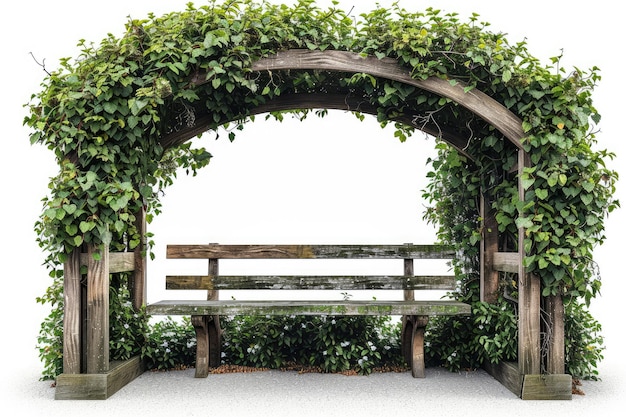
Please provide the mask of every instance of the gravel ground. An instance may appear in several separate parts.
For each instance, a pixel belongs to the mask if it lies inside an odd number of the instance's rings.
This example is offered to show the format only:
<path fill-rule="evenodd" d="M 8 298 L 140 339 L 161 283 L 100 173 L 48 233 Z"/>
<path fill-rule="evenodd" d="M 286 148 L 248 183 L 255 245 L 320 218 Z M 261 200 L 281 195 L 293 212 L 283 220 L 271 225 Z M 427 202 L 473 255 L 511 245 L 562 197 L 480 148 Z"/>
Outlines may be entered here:
<path fill-rule="evenodd" d="M 233 416 L 376 416 L 405 413 L 428 416 L 528 416 L 536 412 L 559 416 L 590 415 L 597 412 L 602 417 L 621 415 L 615 408 L 624 404 L 621 387 L 621 376 L 617 368 L 606 362 L 601 369 L 604 374 L 602 381 L 584 381 L 582 388 L 586 395 L 575 395 L 571 401 L 522 401 L 482 370 L 466 373 L 452 373 L 437 369 L 427 369 L 426 379 L 414 379 L 408 372 L 375 374 L 368 376 L 357 376 L 271 371 L 209 375 L 206 379 L 193 378 L 193 369 L 160 373 L 146 372 L 105 401 L 56 401 L 49 382 L 38 381 L 39 373 L 38 365 L 18 370 L 3 381 L 7 386 L 3 391 L 3 403 L 5 407 L 15 408 L 24 416 L 97 416 L 202 416 L 212 414 L 222 417 Z"/>

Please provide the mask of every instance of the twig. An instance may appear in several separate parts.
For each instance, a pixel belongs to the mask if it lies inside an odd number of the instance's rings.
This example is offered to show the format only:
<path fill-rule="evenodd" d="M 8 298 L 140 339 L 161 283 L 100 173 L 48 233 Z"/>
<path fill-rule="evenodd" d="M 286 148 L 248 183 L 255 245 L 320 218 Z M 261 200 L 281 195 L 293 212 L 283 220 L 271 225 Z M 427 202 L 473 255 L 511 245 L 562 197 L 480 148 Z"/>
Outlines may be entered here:
<path fill-rule="evenodd" d="M 47 71 L 47 70 L 45 67 L 45 57 L 41 63 L 35 58 L 33 53 L 31 51 L 30 54 L 33 59 L 36 63 L 38 65 L 39 65 L 48 76 L 51 76 L 51 73 Z"/>

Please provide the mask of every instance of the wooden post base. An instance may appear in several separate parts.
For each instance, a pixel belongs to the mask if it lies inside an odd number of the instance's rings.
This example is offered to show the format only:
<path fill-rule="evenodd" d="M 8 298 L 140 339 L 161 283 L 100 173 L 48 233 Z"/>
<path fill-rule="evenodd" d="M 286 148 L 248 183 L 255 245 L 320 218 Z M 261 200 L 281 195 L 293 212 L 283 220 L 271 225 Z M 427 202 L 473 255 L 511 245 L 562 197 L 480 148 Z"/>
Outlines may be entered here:
<path fill-rule="evenodd" d="M 62 374 L 58 376 L 56 381 L 55 400 L 104 400 L 110 397 L 120 389 L 140 375 L 145 371 L 145 364 L 138 356 L 125 361 L 110 363 L 110 371 L 102 374 Z"/>
<path fill-rule="evenodd" d="M 518 373 L 517 363 L 504 362 L 496 365 L 492 364 L 487 364 L 483 366 L 485 370 L 509 390 L 524 400 L 572 400 L 572 376 L 565 374 L 529 375 L 525 375 Z"/>

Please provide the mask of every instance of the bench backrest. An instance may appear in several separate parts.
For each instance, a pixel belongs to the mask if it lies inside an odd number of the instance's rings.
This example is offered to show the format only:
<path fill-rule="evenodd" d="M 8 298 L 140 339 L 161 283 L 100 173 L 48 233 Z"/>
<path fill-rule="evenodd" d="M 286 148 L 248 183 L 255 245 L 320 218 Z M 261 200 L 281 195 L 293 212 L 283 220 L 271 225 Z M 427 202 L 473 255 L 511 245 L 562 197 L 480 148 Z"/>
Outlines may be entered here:
<path fill-rule="evenodd" d="M 416 245 L 412 244 L 396 245 L 232 245 L 208 244 L 206 245 L 167 245 L 167 259 L 208 259 L 209 266 L 207 275 L 167 275 L 166 280 L 166 289 L 194 290 L 193 289 L 213 291 L 224 290 L 276 289 L 287 290 L 393 290 L 453 290 L 456 286 L 455 274 L 439 275 L 414 275 L 414 259 L 452 259 L 455 254 L 451 248 L 440 245 Z M 396 259 L 405 261 L 403 275 L 219 275 L 218 259 Z M 411 295 L 406 293 L 404 298 L 411 299 Z"/>

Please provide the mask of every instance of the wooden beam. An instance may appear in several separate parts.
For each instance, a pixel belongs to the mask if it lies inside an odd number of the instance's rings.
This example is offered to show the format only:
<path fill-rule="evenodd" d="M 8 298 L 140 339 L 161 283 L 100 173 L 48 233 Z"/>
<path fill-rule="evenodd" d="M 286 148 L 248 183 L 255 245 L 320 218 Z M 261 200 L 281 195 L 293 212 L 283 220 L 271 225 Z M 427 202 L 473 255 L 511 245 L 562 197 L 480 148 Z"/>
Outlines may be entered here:
<path fill-rule="evenodd" d="M 88 245 L 87 299 L 87 343 L 85 347 L 87 356 L 86 373 L 91 374 L 108 372 L 109 368 L 109 253 L 107 247 L 99 249 L 93 245 Z M 99 256 L 99 261 L 94 258 L 95 254 Z"/>
<path fill-rule="evenodd" d="M 340 259 L 346 258 L 355 259 L 451 259 L 456 255 L 450 247 L 442 245 L 222 245 L 211 244 L 207 245 L 167 245 L 167 259 L 209 259 L 213 258 L 226 259 Z"/>
<path fill-rule="evenodd" d="M 565 344 L 564 307 L 561 295 L 543 297 L 545 309 L 548 319 L 545 331 L 548 349 L 547 356 L 546 370 L 548 374 L 565 374 Z"/>
<path fill-rule="evenodd" d="M 524 375 L 531 374 L 537 375 L 541 373 L 541 348 L 540 331 L 541 297 L 540 280 L 536 275 L 527 273 L 523 263 L 525 255 L 524 242 L 525 230 L 522 226 L 518 231 L 518 280 L 519 298 L 518 341 L 518 368 L 520 373 Z M 525 201 L 525 191 L 521 179 L 522 170 L 530 164 L 528 156 L 521 148 L 518 152 L 518 164 L 519 168 L 518 185 L 519 201 Z"/>
<path fill-rule="evenodd" d="M 497 271 L 514 273 L 518 273 L 520 264 L 520 257 L 518 252 L 495 252 L 493 255 L 493 269 Z"/>
<path fill-rule="evenodd" d="M 250 116 L 259 114 L 297 109 L 324 109 L 349 111 L 378 116 L 378 108 L 367 103 L 361 97 L 348 96 L 344 94 L 330 93 L 296 93 L 281 95 L 249 110 Z M 390 120 L 416 128 L 434 137 L 439 137 L 470 159 L 474 158 L 465 151 L 468 144 L 468 138 L 458 132 L 457 128 L 453 126 L 416 123 L 413 115 L 401 115 Z M 179 145 L 196 136 L 212 128 L 216 122 L 212 114 L 197 114 L 194 125 L 166 135 L 161 139 L 161 143 L 164 148 Z"/>
<path fill-rule="evenodd" d="M 393 80 L 420 88 L 450 99 L 474 113 L 495 127 L 517 147 L 522 149 L 521 140 L 525 135 L 521 125 L 521 120 L 503 105 L 476 88 L 466 91 L 465 86 L 462 82 L 452 83 L 448 80 L 436 77 L 430 77 L 425 80 L 413 78 L 409 69 L 402 67 L 397 60 L 389 58 L 378 59 L 372 56 L 364 56 L 355 52 L 332 50 L 323 51 L 303 50 L 286 50 L 253 62 L 252 71 L 305 70 L 337 71 L 352 73 L 366 73 L 376 77 Z M 198 83 L 207 82 L 206 78 L 198 77 Z"/>
<path fill-rule="evenodd" d="M 525 375 L 524 378 L 521 397 L 524 400 L 572 400 L 572 379 L 570 375 L 560 374 L 542 374 L 540 375 Z"/>
<path fill-rule="evenodd" d="M 111 369 L 107 373 L 87 374 L 68 374 L 64 373 L 56 377 L 55 400 L 106 400 L 123 387 L 145 371 L 145 365 L 138 355 L 126 361 L 120 361 L 112 362 L 109 367 Z"/>
<path fill-rule="evenodd" d="M 80 249 L 74 249 L 64 264 L 64 305 L 63 328 L 63 373 L 68 374 L 79 374 L 81 371 L 81 320 L 82 322 L 81 296 Z"/>
<path fill-rule="evenodd" d="M 483 364 L 483 368 L 492 376 L 516 396 L 521 397 L 523 384 L 524 376 L 520 374 L 517 364 L 512 362 L 501 362 L 498 364 L 493 364 L 487 363 Z"/>
<path fill-rule="evenodd" d="M 136 227 L 140 237 L 140 244 L 133 250 L 134 266 L 134 270 L 131 276 L 130 289 L 133 308 L 137 311 L 141 309 L 146 303 L 147 295 L 146 277 L 147 277 L 146 239 L 147 228 L 146 213 L 145 208 L 142 208 L 136 215 Z"/>
<path fill-rule="evenodd" d="M 390 290 L 406 290 L 412 293 L 413 290 L 454 290 L 456 286 L 456 277 L 452 275 L 430 275 L 408 276 L 373 275 L 334 275 L 330 276 L 322 275 L 236 275 L 232 276 L 222 275 L 183 275 L 171 276 L 167 275 L 166 280 L 166 290 L 213 290 L 256 289 L 279 290 L 323 290 L 327 289 L 350 290 L 373 290 L 377 289 Z M 414 300 L 409 295 L 405 295 L 405 300 Z"/>
<path fill-rule="evenodd" d="M 491 202 L 486 195 L 482 194 L 481 199 L 481 207 L 480 207 L 482 222 L 482 239 L 480 247 L 480 298 L 482 302 L 493 303 L 498 299 L 499 283 L 499 275 L 498 270 L 495 266 L 495 261 L 494 257 L 498 250 L 498 225 L 495 216 L 495 212 L 491 207 Z"/>
<path fill-rule="evenodd" d="M 291 315 L 406 315 L 428 316 L 435 315 L 466 315 L 471 313 L 471 306 L 467 304 L 449 300 L 423 301 L 385 301 L 371 300 L 365 301 L 355 300 L 321 301 L 294 301 L 272 300 L 268 301 L 232 300 L 209 301 L 199 300 L 167 300 L 147 305 L 147 314 L 170 315 Z"/>
<path fill-rule="evenodd" d="M 135 270 L 135 252 L 110 252 L 109 255 L 109 273 L 113 273 L 130 272 Z M 82 266 L 88 266 L 89 258 L 88 253 L 82 253 L 80 262 Z"/>
<path fill-rule="evenodd" d="M 298 50 L 289 50 L 256 60 L 252 66 L 252 71 L 309 70 L 318 70 L 354 73 L 366 73 L 376 77 L 392 80 L 414 86 L 450 99 L 477 115 L 496 128 L 517 147 L 521 149 L 521 139 L 525 136 L 520 119 L 503 105 L 476 88 L 466 91 L 462 82 L 457 82 L 453 85 L 450 81 L 435 77 L 431 77 L 425 80 L 412 78 L 410 70 L 401 66 L 396 60 L 389 58 L 378 59 L 370 56 L 366 57 L 354 52 L 330 50 L 324 51 Z M 192 127 L 163 138 L 161 143 L 164 148 L 179 145 L 209 129 L 215 123 L 209 114 L 202 119 L 199 118 Z M 208 82 L 206 74 L 197 74 L 190 82 L 194 85 L 198 86 Z M 332 100 L 327 103 L 323 101 L 314 107 L 327 108 L 342 104 Z M 281 107 L 281 109 L 310 108 L 304 101 L 293 103 L 293 107 Z M 268 109 L 256 110 L 252 107 L 249 114 L 257 114 Z M 462 150 L 462 137 L 454 146 Z M 370 109 L 354 111 L 373 112 Z"/>

